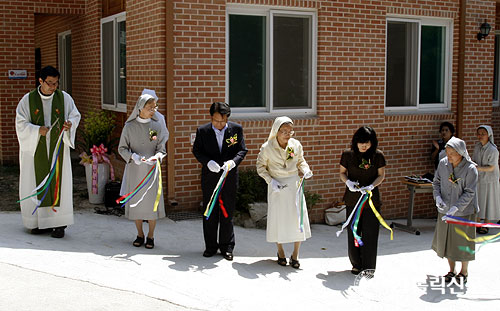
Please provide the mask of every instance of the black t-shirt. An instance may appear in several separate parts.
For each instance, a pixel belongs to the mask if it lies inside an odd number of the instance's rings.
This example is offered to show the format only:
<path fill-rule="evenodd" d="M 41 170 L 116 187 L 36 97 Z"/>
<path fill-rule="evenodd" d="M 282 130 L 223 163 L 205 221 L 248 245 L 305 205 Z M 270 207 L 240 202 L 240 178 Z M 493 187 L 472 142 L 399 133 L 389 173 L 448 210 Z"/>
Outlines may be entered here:
<path fill-rule="evenodd" d="M 437 142 L 439 146 L 438 153 L 436 156 L 435 160 L 434 158 L 434 164 L 436 170 L 439 163 L 440 160 L 439 157 L 440 152 L 445 149 L 445 147 L 446 143 L 441 139 L 440 138 Z M 431 154 L 436 150 L 436 147 L 432 143 Z"/>
<path fill-rule="evenodd" d="M 347 169 L 347 176 L 349 180 L 359 182 L 359 186 L 362 187 L 367 186 L 372 184 L 378 176 L 378 169 L 387 165 L 383 154 L 380 150 L 376 150 L 375 154 L 369 159 L 363 158 L 363 153 L 356 153 L 351 150 L 345 150 L 342 154 L 340 164 Z M 361 192 L 351 192 L 346 186 L 346 189 L 343 200 L 347 206 L 355 206 L 361 195 Z M 381 202 L 378 186 L 372 192 L 372 201 L 376 207 L 381 207 Z"/>

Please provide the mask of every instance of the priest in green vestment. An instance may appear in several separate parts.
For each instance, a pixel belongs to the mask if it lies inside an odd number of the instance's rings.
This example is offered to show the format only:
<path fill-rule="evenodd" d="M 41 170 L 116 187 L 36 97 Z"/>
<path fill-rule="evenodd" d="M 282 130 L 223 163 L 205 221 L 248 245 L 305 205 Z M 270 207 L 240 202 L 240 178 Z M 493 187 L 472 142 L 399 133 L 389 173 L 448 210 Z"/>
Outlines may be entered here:
<path fill-rule="evenodd" d="M 66 227 L 74 223 L 73 214 L 73 192 L 72 171 L 70 157 L 70 148 L 75 148 L 75 135 L 81 116 L 71 96 L 67 93 L 58 89 L 60 74 L 57 69 L 51 66 L 47 66 L 41 70 L 39 81 L 41 86 L 24 95 L 16 108 L 16 129 L 19 145 L 20 176 L 19 193 L 21 199 L 31 195 L 36 187 L 42 183 L 52 168 L 56 163 L 55 158 L 59 155 L 58 175 L 52 178 L 45 196 L 43 192 L 37 196 L 21 201 L 21 213 L 24 226 L 34 234 L 48 232 L 55 238 L 62 238 Z M 59 135 L 62 130 L 62 148 L 56 148 Z M 36 206 L 40 203 L 40 207 L 35 211 Z"/>

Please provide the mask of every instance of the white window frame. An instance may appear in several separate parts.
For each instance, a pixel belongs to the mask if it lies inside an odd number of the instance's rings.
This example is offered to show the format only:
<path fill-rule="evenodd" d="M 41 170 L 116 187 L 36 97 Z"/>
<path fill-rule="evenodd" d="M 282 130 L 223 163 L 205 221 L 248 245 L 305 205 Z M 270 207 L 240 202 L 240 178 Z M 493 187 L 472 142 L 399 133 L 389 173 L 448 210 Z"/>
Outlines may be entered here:
<path fill-rule="evenodd" d="M 497 51 L 496 60 L 496 69 L 497 80 L 496 78 L 497 85 L 492 86 L 497 89 L 497 94 L 498 98 L 496 100 L 492 98 L 492 106 L 495 107 L 499 107 L 500 105 L 500 46 Z M 500 45 L 500 30 L 494 31 L 494 35 L 497 40 L 499 45 Z"/>
<path fill-rule="evenodd" d="M 266 59 L 265 78 L 266 92 L 265 97 L 266 107 L 232 107 L 232 116 L 237 118 L 240 117 L 247 118 L 269 116 L 271 117 L 284 115 L 295 116 L 302 116 L 306 115 L 313 116 L 317 114 L 317 15 L 316 10 L 299 8 L 301 10 L 295 10 L 291 8 L 284 9 L 268 6 L 228 5 L 226 12 L 226 93 L 225 101 L 229 101 L 229 22 L 229 15 L 239 15 L 262 16 L 266 17 Z M 310 71 L 310 92 L 311 108 L 285 109 L 274 109 L 272 105 L 273 97 L 273 74 L 272 70 L 273 58 L 273 48 L 272 44 L 273 28 L 273 16 L 309 16 L 311 20 Z"/>
<path fill-rule="evenodd" d="M 118 66 L 118 25 L 116 25 L 120 22 L 126 21 L 126 12 L 122 12 L 117 14 L 103 18 L 101 19 L 100 26 L 100 32 L 101 68 L 101 105 L 102 109 L 120 112 L 127 112 L 127 108 L 126 103 L 122 103 L 118 102 L 118 78 L 119 73 Z M 104 102 L 103 95 L 104 97 L 103 88 L 103 69 L 104 67 L 102 63 L 103 59 L 102 32 L 103 24 L 113 21 L 113 48 L 114 50 L 113 55 L 115 56 L 113 64 L 113 71 L 115 76 L 114 83 L 114 105 L 106 104 Z"/>
<path fill-rule="evenodd" d="M 416 101 L 416 106 L 386 107 L 387 79 L 387 70 L 384 71 L 384 106 L 385 112 L 438 112 L 449 111 L 451 106 L 452 81 L 453 33 L 453 19 L 420 17 L 393 16 L 388 16 L 386 19 L 386 49 L 387 47 L 387 41 L 388 25 L 390 21 L 413 23 L 418 23 L 418 28 L 415 45 L 417 47 L 416 64 L 410 64 L 412 65 L 416 65 L 416 76 L 410 78 L 416 79 L 415 99 Z M 444 45 L 445 51 L 444 68 L 443 72 L 444 76 L 444 97 L 443 103 L 432 103 L 420 104 L 419 102 L 420 86 L 420 68 L 421 34 L 421 26 L 441 26 L 445 28 L 446 35 Z M 387 67 L 387 52 L 385 58 L 385 63 Z"/>
<path fill-rule="evenodd" d="M 65 74 L 67 70 L 66 65 L 68 64 L 68 57 L 66 53 L 66 37 L 71 34 L 71 30 L 58 33 L 58 63 L 59 71 L 61 74 L 60 82 L 59 83 L 59 87 L 61 90 L 68 91 L 68 78 L 66 74 Z M 71 63 L 71 58 L 69 60 Z M 72 92 L 67 92 L 70 93 Z"/>

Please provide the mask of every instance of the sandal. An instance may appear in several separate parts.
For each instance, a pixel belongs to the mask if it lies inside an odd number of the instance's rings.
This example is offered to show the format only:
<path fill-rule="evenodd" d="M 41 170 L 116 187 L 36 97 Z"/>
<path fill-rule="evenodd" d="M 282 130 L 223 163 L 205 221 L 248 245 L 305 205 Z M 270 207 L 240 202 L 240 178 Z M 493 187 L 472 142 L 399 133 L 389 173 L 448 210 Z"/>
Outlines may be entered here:
<path fill-rule="evenodd" d="M 142 246 L 144 243 L 144 237 L 137 236 L 136 240 L 133 242 L 133 246 L 138 247 Z"/>
<path fill-rule="evenodd" d="M 456 276 L 456 274 L 455 273 L 450 271 L 451 272 L 449 272 L 444 276 L 443 277 L 445 282 L 447 283 L 451 282 L 452 278 Z"/>
<path fill-rule="evenodd" d="M 461 285 L 463 285 L 467 283 L 467 275 L 465 275 L 461 273 L 457 274 L 455 278 L 457 282 Z"/>
<path fill-rule="evenodd" d="M 300 264 L 298 260 L 293 259 L 292 255 L 290 258 L 290 264 L 293 268 L 298 269 L 300 266 Z"/>
<path fill-rule="evenodd" d="M 154 238 L 149 238 L 149 236 L 146 240 L 145 248 L 149 249 L 153 249 L 154 247 Z"/>
<path fill-rule="evenodd" d="M 486 227 L 478 227 L 477 229 L 476 227 L 476 232 L 480 234 L 487 234 L 489 231 L 490 230 Z"/>
<path fill-rule="evenodd" d="M 279 256 L 279 252 L 277 255 L 278 258 L 277 263 L 282 266 L 286 266 L 287 265 L 287 261 L 285 257 L 283 257 L 283 258 Z"/>

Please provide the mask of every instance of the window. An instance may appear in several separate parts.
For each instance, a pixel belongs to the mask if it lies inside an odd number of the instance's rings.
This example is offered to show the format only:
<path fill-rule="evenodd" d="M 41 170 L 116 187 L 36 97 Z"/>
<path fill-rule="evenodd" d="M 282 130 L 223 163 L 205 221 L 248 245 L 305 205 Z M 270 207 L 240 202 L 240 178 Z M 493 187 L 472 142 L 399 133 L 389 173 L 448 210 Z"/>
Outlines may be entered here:
<path fill-rule="evenodd" d="M 500 79 L 500 67 L 499 69 L 500 61 L 500 31 L 499 33 L 495 33 L 495 37 L 494 58 L 494 65 L 493 98 L 493 106 L 499 106 L 500 102 L 499 95 Z"/>
<path fill-rule="evenodd" d="M 248 9 L 228 8 L 227 71 L 227 99 L 235 113 L 256 114 L 269 113 L 274 114 L 315 113 L 316 107 L 315 99 L 316 91 L 316 21 L 314 12 L 283 11 L 267 9 Z"/>
<path fill-rule="evenodd" d="M 59 89 L 65 91 L 71 95 L 72 93 L 72 73 L 71 40 L 71 31 L 67 31 L 58 34 L 58 64 L 59 70 L 61 75 L 59 81 Z"/>
<path fill-rule="evenodd" d="M 101 87 L 102 105 L 103 109 L 107 109 L 117 111 L 126 112 L 126 31 L 125 12 L 101 19 Z"/>
<path fill-rule="evenodd" d="M 421 19 L 405 19 L 391 18 L 387 20 L 386 75 L 386 87 L 385 106 L 386 110 L 418 110 L 442 108 L 449 108 L 451 93 L 451 73 L 450 69 L 451 59 L 451 21 L 445 20 Z"/>

